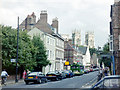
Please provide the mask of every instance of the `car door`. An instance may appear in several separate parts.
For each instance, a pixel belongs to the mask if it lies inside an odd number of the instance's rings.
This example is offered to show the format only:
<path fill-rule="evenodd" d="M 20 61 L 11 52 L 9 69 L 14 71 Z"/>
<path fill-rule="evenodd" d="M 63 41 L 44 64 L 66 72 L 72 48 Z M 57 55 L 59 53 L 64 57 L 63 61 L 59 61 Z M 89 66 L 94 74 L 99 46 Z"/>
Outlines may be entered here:
<path fill-rule="evenodd" d="M 46 77 L 41 71 L 40 76 L 42 81 L 45 81 L 46 79 Z"/>

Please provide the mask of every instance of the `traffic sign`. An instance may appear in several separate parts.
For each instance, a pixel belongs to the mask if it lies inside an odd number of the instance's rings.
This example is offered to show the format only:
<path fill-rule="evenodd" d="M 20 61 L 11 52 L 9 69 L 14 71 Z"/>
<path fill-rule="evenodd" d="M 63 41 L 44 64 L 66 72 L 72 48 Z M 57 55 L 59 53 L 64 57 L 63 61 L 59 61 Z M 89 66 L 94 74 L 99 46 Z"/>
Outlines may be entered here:
<path fill-rule="evenodd" d="M 65 65 L 69 65 L 69 61 L 67 61 L 66 60 Z"/>
<path fill-rule="evenodd" d="M 11 59 L 11 62 L 16 62 L 16 59 Z"/>

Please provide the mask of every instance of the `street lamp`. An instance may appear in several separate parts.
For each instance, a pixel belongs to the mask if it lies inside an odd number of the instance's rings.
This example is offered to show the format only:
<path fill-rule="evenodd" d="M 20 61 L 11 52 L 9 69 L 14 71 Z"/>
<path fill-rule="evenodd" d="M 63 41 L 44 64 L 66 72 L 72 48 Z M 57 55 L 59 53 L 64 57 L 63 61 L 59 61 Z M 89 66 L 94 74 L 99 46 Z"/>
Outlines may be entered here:
<path fill-rule="evenodd" d="M 16 73 L 15 82 L 18 82 L 17 76 L 18 70 L 18 64 L 17 66 L 18 60 L 18 47 L 19 35 L 19 16 L 18 18 L 18 22 L 17 35 L 17 52 L 16 65 Z"/>

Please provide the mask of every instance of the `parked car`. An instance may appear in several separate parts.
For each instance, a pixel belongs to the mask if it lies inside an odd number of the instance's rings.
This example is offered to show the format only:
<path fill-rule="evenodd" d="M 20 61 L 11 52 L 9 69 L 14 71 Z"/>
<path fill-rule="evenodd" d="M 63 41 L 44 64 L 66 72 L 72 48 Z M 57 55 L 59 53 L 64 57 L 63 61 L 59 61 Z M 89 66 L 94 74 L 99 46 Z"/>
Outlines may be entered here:
<path fill-rule="evenodd" d="M 84 69 L 84 71 L 85 75 L 87 73 L 89 73 L 89 69 Z"/>
<path fill-rule="evenodd" d="M 66 70 L 64 71 L 66 75 L 66 77 L 70 77 L 69 78 L 74 76 L 74 73 L 70 70 Z"/>
<path fill-rule="evenodd" d="M 119 88 L 120 90 L 120 75 L 112 75 L 110 76 L 106 76 L 101 80 L 95 84 L 92 88 L 93 89 L 98 89 L 96 90 L 101 89 L 103 89 L 112 88 L 110 89 L 115 88 L 113 89 Z"/>
<path fill-rule="evenodd" d="M 60 73 L 61 72 L 55 71 L 50 71 L 52 72 L 48 72 L 47 75 L 46 73 L 47 79 L 52 80 L 53 80 L 53 79 L 57 81 L 62 79 L 62 77 Z"/>
<path fill-rule="evenodd" d="M 90 68 L 90 72 L 93 72 L 93 68 Z"/>
<path fill-rule="evenodd" d="M 66 76 L 65 71 L 59 71 L 60 75 L 61 73 L 62 79 L 66 78 Z"/>
<path fill-rule="evenodd" d="M 47 77 L 41 72 L 30 72 L 32 73 L 28 74 L 24 80 L 26 84 L 30 84 L 28 83 L 30 82 L 38 83 L 47 82 Z"/>

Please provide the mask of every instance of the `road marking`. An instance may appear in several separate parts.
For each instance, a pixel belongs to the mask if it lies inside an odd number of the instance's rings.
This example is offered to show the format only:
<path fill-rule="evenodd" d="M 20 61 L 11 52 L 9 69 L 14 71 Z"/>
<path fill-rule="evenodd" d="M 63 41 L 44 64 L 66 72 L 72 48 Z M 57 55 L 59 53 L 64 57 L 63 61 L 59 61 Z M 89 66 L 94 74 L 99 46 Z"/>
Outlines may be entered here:
<path fill-rule="evenodd" d="M 88 85 L 96 79 L 98 77 L 96 77 L 90 81 L 81 87 L 84 87 Z"/>

